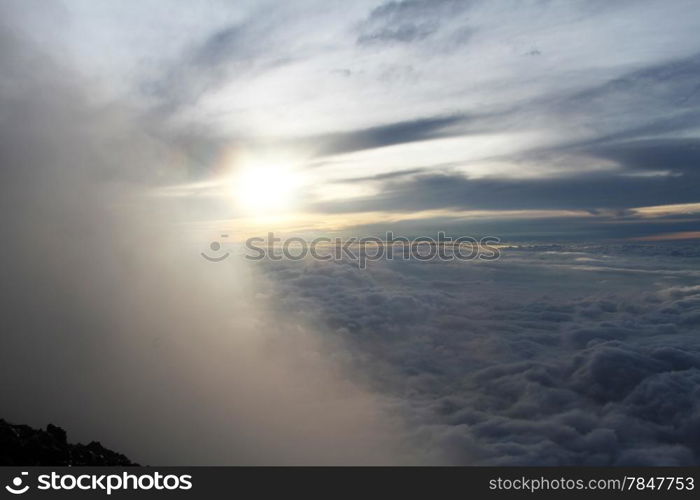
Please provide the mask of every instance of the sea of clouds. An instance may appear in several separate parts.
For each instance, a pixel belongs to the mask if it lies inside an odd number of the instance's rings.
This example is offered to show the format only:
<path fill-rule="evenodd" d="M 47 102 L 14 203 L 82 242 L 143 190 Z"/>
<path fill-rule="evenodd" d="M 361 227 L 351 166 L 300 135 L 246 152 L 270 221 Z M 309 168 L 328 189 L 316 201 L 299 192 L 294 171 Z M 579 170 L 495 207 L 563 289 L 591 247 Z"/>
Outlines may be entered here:
<path fill-rule="evenodd" d="M 379 261 L 362 271 L 351 263 L 269 261 L 263 264 L 278 310 L 318 326 L 328 337 L 328 357 L 350 368 L 359 382 L 384 397 L 386 410 L 407 420 L 406 442 L 428 463 L 522 465 L 683 465 L 700 463 L 700 251 L 696 245 L 667 244 L 521 246 L 505 248 L 501 259 L 495 262 Z"/>

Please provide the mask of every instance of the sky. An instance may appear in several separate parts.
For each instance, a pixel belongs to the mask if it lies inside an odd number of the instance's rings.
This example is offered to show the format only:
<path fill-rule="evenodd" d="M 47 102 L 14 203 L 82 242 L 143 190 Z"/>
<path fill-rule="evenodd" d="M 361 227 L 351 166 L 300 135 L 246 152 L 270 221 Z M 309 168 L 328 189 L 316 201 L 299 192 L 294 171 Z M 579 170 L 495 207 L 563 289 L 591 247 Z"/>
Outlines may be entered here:
<path fill-rule="evenodd" d="M 685 237 L 698 229 L 698 88 L 700 42 L 695 25 L 696 2 L 502 2 L 409 0 L 344 4 L 329 2 L 138 2 L 73 1 L 33 7 L 25 2 L 4 2 L 13 30 L 89 81 L 91 99 L 98 103 L 124 102 L 181 156 L 176 165 L 165 165 L 159 194 L 191 204 L 194 224 L 212 221 L 249 235 L 273 225 L 280 231 L 344 230 L 379 220 L 400 221 L 440 220 L 464 231 L 486 234 L 491 223 L 505 239 L 608 239 Z M 260 197 L 279 201 L 255 204 Z"/>
<path fill-rule="evenodd" d="M 2 278 L 3 329 L 0 352 L 0 419 L 42 427 L 53 421 L 79 442 L 97 440 L 143 464 L 339 464 L 684 465 L 700 463 L 700 345 L 697 340 L 700 304 L 700 134 L 700 5 L 695 0 L 602 2 L 405 0 L 401 1 L 73 1 L 1 0 L 0 5 L 0 199 Z M 502 259 L 490 262 L 379 261 L 359 270 L 353 262 L 248 262 L 236 255 L 216 264 L 199 255 L 224 234 L 233 243 L 271 231 L 281 236 L 377 236 L 389 231 L 405 236 L 495 236 L 501 240 Z"/>

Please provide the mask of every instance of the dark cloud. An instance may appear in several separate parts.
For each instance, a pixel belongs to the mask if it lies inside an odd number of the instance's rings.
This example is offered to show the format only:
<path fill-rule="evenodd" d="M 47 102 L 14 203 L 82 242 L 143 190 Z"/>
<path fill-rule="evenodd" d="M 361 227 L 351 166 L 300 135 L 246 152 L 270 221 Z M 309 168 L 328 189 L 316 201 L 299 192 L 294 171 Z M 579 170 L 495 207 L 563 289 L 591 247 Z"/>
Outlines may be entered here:
<path fill-rule="evenodd" d="M 549 125 L 560 123 L 565 127 L 590 127 L 600 130 L 596 137 L 503 156 L 496 155 L 483 161 L 501 159 L 526 170 L 531 165 L 550 165 L 563 172 L 539 179 L 535 178 L 512 179 L 495 177 L 474 179 L 447 173 L 416 175 L 409 179 L 387 179 L 378 195 L 346 202 L 318 204 L 312 208 L 322 212 L 355 212 L 381 210 L 407 211 L 442 208 L 503 210 L 508 209 L 580 209 L 594 211 L 601 209 L 625 209 L 642 206 L 698 202 L 700 189 L 700 143 L 695 138 L 669 138 L 668 133 L 689 133 L 700 125 L 697 78 L 700 73 L 700 56 L 694 56 L 633 71 L 588 90 L 545 100 L 537 99 L 498 113 L 476 115 L 447 122 L 431 119 L 349 133 L 331 141 L 325 154 L 481 132 L 512 131 L 527 121 Z M 615 169 L 576 172 L 572 165 L 587 165 L 593 168 L 602 163 L 618 165 Z"/>
<path fill-rule="evenodd" d="M 386 182 L 379 193 L 370 197 L 354 199 L 350 201 L 318 203 L 311 207 L 319 212 L 410 211 L 448 208 L 466 210 L 574 209 L 578 210 L 623 209 L 645 206 L 700 202 L 700 174 L 694 171 L 678 175 L 635 176 L 625 172 L 612 171 L 608 173 L 575 174 L 559 177 L 515 179 L 487 178 L 470 179 L 457 174 L 428 174 L 418 175 L 408 180 Z"/>
<path fill-rule="evenodd" d="M 355 177 L 337 180 L 336 182 L 342 184 L 362 183 L 370 181 L 383 181 L 391 179 L 402 178 L 425 172 L 425 169 L 416 168 L 416 169 L 401 170 L 363 177 Z"/>
<path fill-rule="evenodd" d="M 555 173 L 545 178 L 508 179 L 495 177 L 474 179 L 448 173 L 428 173 L 406 177 L 407 172 L 417 174 L 416 169 L 382 178 L 364 177 L 368 181 L 383 181 L 379 194 L 349 201 L 315 204 L 310 207 L 320 212 L 407 211 L 442 208 L 504 210 L 533 209 L 574 209 L 595 212 L 601 209 L 625 210 L 633 207 L 697 202 L 700 189 L 700 143 L 694 138 L 668 138 L 669 133 L 690 132 L 700 125 L 700 114 L 697 110 L 697 78 L 700 73 L 700 56 L 694 56 L 638 69 L 587 90 L 552 98 L 531 100 L 500 112 L 419 120 L 312 138 L 308 143 L 320 143 L 319 155 L 328 155 L 398 144 L 471 134 L 516 131 L 526 122 L 567 127 L 590 127 L 601 131 L 596 137 L 505 156 L 496 155 L 483 161 L 498 160 L 509 161 L 525 170 L 531 165 L 555 167 Z M 600 164 L 617 165 L 615 169 L 583 171 L 577 172 L 573 165 L 596 167 Z"/>
<path fill-rule="evenodd" d="M 445 117 L 434 117 L 376 126 L 363 129 L 317 136 L 300 140 L 299 143 L 313 145 L 320 144 L 317 148 L 317 156 L 324 156 L 364 150 L 443 137 L 461 135 L 473 119 L 477 121 L 478 117 L 461 116 L 447 116 Z"/>
<path fill-rule="evenodd" d="M 472 2 L 461 0 L 405 0 L 387 2 L 372 10 L 367 19 L 362 23 L 361 33 L 356 42 L 362 45 L 370 45 L 392 43 L 410 43 L 425 39 L 437 32 L 444 20 L 468 8 Z"/>
<path fill-rule="evenodd" d="M 411 42 L 424 39 L 436 31 L 438 27 L 436 23 L 425 22 L 427 23 L 419 23 L 403 24 L 393 27 L 386 27 L 358 38 L 358 43 L 363 44 L 371 44 L 381 42 L 387 42 L 391 41 L 405 43 Z"/>
<path fill-rule="evenodd" d="M 629 72 L 608 81 L 600 85 L 574 94 L 557 103 L 564 108 L 573 106 L 577 109 L 603 108 L 613 103 L 626 106 L 644 100 L 644 111 L 655 111 L 660 107 L 683 110 L 700 104 L 700 94 L 697 79 L 700 72 L 700 54 L 695 54 L 685 58 L 663 62 Z"/>
<path fill-rule="evenodd" d="M 585 148 L 599 144 L 663 137 L 672 133 L 691 132 L 700 125 L 700 98 L 697 81 L 700 76 L 700 54 L 694 54 L 688 57 L 658 63 L 630 71 L 587 89 L 555 96 L 548 96 L 523 104 L 517 111 L 532 120 L 566 128 L 571 127 L 588 127 L 596 132 L 595 137 L 582 141 L 563 141 L 557 149 Z"/>
<path fill-rule="evenodd" d="M 396 234 L 408 237 L 417 237 L 423 235 L 435 235 L 438 228 L 452 235 L 471 234 L 477 236 L 497 236 L 506 241 L 530 242 L 535 241 L 598 241 L 603 240 L 616 241 L 632 238 L 649 238 L 665 233 L 690 233 L 700 231 L 700 215 L 696 213 L 680 214 L 652 217 L 644 217 L 632 212 L 620 211 L 611 213 L 595 211 L 588 215 L 546 216 L 521 214 L 515 218 L 510 212 L 500 215 L 496 212 L 488 215 L 465 217 L 459 214 L 452 216 L 445 214 L 428 217 L 409 217 L 391 223 L 391 229 Z M 339 233 L 348 237 L 364 234 L 380 236 L 386 232 L 388 224 L 384 221 L 378 221 L 374 223 L 349 226 Z"/>
<path fill-rule="evenodd" d="M 697 80 L 700 75 L 700 54 L 683 59 L 654 65 L 630 72 L 587 90 L 529 100 L 502 109 L 489 112 L 458 114 L 446 117 L 432 117 L 299 140 L 303 142 L 326 144 L 319 150 L 318 155 L 329 155 L 404 143 L 471 134 L 517 131 L 529 123 L 566 127 L 590 126 L 601 131 L 596 138 L 569 142 L 541 150 L 526 151 L 518 156 L 501 156 L 494 154 L 494 158 L 517 160 L 548 153 L 596 151 L 596 147 L 602 147 L 601 153 L 612 150 L 617 146 L 629 150 L 638 144 L 640 156 L 654 149 L 657 155 L 664 150 L 667 156 L 671 148 L 678 147 L 681 161 L 692 162 L 693 158 L 689 157 L 696 146 L 693 140 L 652 139 L 673 132 L 690 131 L 700 125 L 700 110 L 695 109 L 700 102 Z"/>
<path fill-rule="evenodd" d="M 641 139 L 640 140 L 621 142 L 602 145 L 596 148 L 591 148 L 587 151 L 594 156 L 614 161 L 628 172 L 634 172 L 638 170 L 661 171 L 668 171 L 680 175 L 686 174 L 692 177 L 700 173 L 700 139 Z"/>
<path fill-rule="evenodd" d="M 205 68 L 210 68 L 242 57 L 250 57 L 256 46 L 246 35 L 246 30 L 244 25 L 232 25 L 224 28 L 210 35 L 202 42 L 198 46 L 194 47 L 189 57 L 193 65 Z"/>

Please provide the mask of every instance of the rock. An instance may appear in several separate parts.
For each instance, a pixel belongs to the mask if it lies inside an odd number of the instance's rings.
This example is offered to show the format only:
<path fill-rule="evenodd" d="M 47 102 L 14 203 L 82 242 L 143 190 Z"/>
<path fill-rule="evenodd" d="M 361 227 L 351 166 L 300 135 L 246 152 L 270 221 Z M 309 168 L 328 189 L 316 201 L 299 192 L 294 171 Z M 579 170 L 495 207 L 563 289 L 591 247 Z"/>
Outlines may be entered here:
<path fill-rule="evenodd" d="M 59 442 L 67 445 L 67 434 L 65 430 L 50 423 L 49 422 L 46 432 Z"/>
<path fill-rule="evenodd" d="M 87 445 L 68 443 L 66 430 L 50 423 L 45 430 L 35 429 L 28 426 L 11 424 L 0 418 L 0 466 L 137 466 L 125 456 L 103 447 L 101 443 L 93 441 Z"/>

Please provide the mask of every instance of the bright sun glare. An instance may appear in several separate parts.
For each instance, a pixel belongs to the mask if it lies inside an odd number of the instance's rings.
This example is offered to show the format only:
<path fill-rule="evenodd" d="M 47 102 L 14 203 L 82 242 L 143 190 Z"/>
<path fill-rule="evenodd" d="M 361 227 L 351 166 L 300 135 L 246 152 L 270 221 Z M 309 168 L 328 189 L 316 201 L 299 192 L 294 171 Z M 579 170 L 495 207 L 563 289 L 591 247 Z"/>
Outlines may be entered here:
<path fill-rule="evenodd" d="M 301 184 L 299 174 L 295 173 L 292 166 L 284 164 L 264 164 L 253 163 L 246 165 L 235 174 L 232 179 L 233 194 L 235 202 L 240 209 L 248 213 L 257 214 L 268 214 L 289 210 L 295 199 L 296 192 Z"/>

